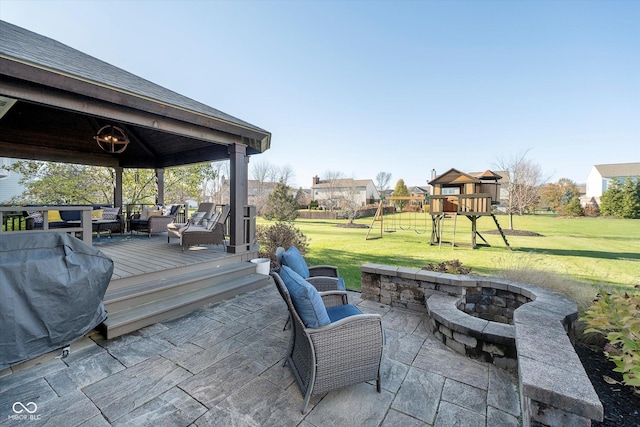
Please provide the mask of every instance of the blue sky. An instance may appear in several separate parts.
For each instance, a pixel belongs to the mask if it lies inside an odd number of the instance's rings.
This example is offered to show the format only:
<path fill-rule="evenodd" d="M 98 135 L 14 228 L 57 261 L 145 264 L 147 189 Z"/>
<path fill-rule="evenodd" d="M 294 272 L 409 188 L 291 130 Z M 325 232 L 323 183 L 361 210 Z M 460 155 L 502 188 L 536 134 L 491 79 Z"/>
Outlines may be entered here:
<path fill-rule="evenodd" d="M 278 166 L 289 165 L 294 171 L 295 186 L 310 187 L 312 177 L 333 169 L 356 179 L 374 178 L 379 171 L 391 172 L 391 188 L 400 177 L 409 185 L 425 185 L 433 168 L 440 174 L 452 167 L 469 172 L 496 168 L 499 158 L 523 154 L 538 164 L 553 183 L 564 176 L 582 184 L 594 164 L 640 162 L 640 1 L 552 1 L 320 1 L 26 1 L 0 0 L 0 18 L 54 39 L 170 89 L 266 129 L 273 134 L 271 150 L 251 161 L 265 161 Z"/>

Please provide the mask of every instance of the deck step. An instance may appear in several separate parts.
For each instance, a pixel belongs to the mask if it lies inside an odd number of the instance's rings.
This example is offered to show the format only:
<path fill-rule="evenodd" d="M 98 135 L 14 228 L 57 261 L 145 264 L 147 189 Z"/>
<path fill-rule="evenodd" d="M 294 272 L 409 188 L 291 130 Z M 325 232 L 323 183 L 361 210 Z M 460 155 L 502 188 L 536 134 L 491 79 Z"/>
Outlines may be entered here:
<path fill-rule="evenodd" d="M 212 267 L 206 270 L 189 271 L 181 274 L 170 276 L 139 283 L 137 285 L 119 289 L 109 289 L 104 298 L 105 308 L 110 312 L 117 312 L 158 300 L 171 297 L 202 288 L 218 282 L 231 280 L 245 276 L 255 272 L 255 265 L 246 262 Z"/>
<path fill-rule="evenodd" d="M 107 339 L 111 339 L 147 326 L 184 315 L 210 304 L 222 301 L 238 294 L 261 288 L 269 283 L 268 276 L 255 273 L 255 266 L 251 267 L 251 263 L 242 263 L 227 268 L 206 272 L 193 272 L 171 278 L 164 283 L 157 283 L 155 290 L 152 283 L 145 283 L 128 292 L 112 293 L 109 297 L 105 296 L 105 306 L 108 312 L 108 317 L 102 325 L 103 331 Z M 131 301 L 136 301 L 132 306 Z"/>

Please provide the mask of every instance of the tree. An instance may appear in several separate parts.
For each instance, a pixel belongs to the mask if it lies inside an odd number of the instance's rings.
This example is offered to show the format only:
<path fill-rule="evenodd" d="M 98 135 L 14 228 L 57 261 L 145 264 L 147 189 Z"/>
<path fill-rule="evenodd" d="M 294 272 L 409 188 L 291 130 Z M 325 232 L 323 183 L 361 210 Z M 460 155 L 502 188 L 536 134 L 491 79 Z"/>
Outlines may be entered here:
<path fill-rule="evenodd" d="M 298 204 L 291 193 L 290 188 L 282 182 L 279 182 L 274 189 L 269 195 L 263 213 L 264 217 L 269 220 L 274 220 L 278 222 L 293 222 L 298 216 Z"/>
<path fill-rule="evenodd" d="M 622 208 L 624 196 L 622 187 L 617 179 L 613 179 L 606 190 L 601 197 L 600 202 L 600 214 L 606 216 L 622 216 Z"/>
<path fill-rule="evenodd" d="M 209 196 L 207 193 L 207 182 L 215 180 L 217 173 L 217 169 L 213 168 L 211 163 L 201 163 L 192 165 L 170 168 L 166 169 L 165 174 L 165 201 L 171 201 L 176 203 L 188 200 L 195 200 L 198 202 L 209 200 Z"/>
<path fill-rule="evenodd" d="M 403 179 L 399 179 L 396 184 L 395 188 L 391 196 L 396 196 L 407 197 L 411 195 Z M 401 210 L 410 202 L 407 200 L 396 200 L 394 204 Z"/>
<path fill-rule="evenodd" d="M 564 213 L 565 215 L 574 216 L 584 216 L 584 211 L 580 203 L 580 201 L 578 197 L 574 197 L 571 201 L 564 206 Z"/>
<path fill-rule="evenodd" d="M 386 189 L 387 191 L 392 175 L 392 174 L 387 172 L 383 172 L 381 171 L 376 175 L 375 180 L 376 184 L 376 188 L 381 195 Z"/>
<path fill-rule="evenodd" d="M 349 224 L 353 224 L 354 220 L 358 218 L 360 214 L 357 189 L 355 184 L 355 180 L 352 180 L 352 185 L 349 186 L 343 194 L 343 198 L 341 200 L 340 205 L 342 212 L 343 217 L 347 219 Z"/>
<path fill-rule="evenodd" d="M 334 170 L 329 170 L 324 172 L 324 179 L 323 181 L 327 183 L 326 192 L 326 202 L 330 209 L 333 209 L 337 204 L 337 200 L 339 184 L 339 180 L 343 179 L 344 176 L 342 172 Z"/>
<path fill-rule="evenodd" d="M 540 205 L 551 208 L 554 211 L 562 212 L 564 207 L 575 197 L 579 197 L 579 191 L 577 185 L 571 180 L 567 178 L 560 178 L 557 183 L 548 183 L 541 187 L 540 192 Z"/>
<path fill-rule="evenodd" d="M 633 219 L 640 218 L 640 180 L 636 179 L 626 178 L 623 187 L 623 199 L 622 218 L 629 218 Z"/>
<path fill-rule="evenodd" d="M 18 161 L 11 168 L 21 174 L 20 184 L 26 188 L 20 200 L 12 200 L 11 203 L 24 204 L 28 203 L 39 204 L 87 204 L 112 203 L 115 184 L 115 171 L 111 168 L 82 165 L 36 161 Z M 206 180 L 215 177 L 215 172 L 209 163 L 170 168 L 165 171 L 165 201 L 180 203 L 188 199 L 202 200 Z M 152 169 L 123 169 L 123 204 L 154 204 L 156 200 L 157 188 L 155 174 Z"/>
<path fill-rule="evenodd" d="M 622 217 L 623 218 L 640 218 L 640 180 L 630 178 L 626 178 L 623 185 L 616 179 L 613 180 L 601 197 L 600 202 L 600 211 L 601 215 Z"/>
<path fill-rule="evenodd" d="M 502 158 L 498 159 L 497 167 L 509 173 L 509 182 L 507 186 L 507 192 L 508 196 L 506 206 L 507 213 L 509 214 L 509 228 L 513 231 L 513 214 L 523 215 L 528 210 L 534 208 L 539 201 L 540 188 L 544 181 L 540 166 L 526 158 L 527 152 L 507 158 Z"/>
<path fill-rule="evenodd" d="M 24 186 L 25 190 L 20 198 L 13 198 L 11 203 L 26 204 L 49 204 L 53 205 L 107 203 L 113 200 L 114 175 L 112 169 L 92 166 L 36 161 L 18 161 L 11 166 L 11 170 L 21 174 L 20 184 Z"/>

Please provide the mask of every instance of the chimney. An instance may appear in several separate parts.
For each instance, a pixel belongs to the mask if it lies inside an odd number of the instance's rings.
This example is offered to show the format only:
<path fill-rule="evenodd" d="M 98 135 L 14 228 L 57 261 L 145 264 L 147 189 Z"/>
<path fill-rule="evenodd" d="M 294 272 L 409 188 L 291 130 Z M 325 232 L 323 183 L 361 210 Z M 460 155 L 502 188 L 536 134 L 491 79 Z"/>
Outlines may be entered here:
<path fill-rule="evenodd" d="M 434 169 L 432 169 L 431 174 L 431 180 L 434 180 L 436 177 L 436 170 Z"/>
<path fill-rule="evenodd" d="M 319 184 L 320 180 L 320 179 L 317 175 L 312 178 L 312 185 L 314 185 Z"/>

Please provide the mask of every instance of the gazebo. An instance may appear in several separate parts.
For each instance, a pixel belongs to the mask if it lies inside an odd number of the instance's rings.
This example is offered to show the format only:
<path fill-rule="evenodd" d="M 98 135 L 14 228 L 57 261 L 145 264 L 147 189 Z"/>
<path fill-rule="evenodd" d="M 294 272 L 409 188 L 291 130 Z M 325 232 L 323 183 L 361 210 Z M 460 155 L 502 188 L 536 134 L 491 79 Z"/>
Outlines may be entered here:
<path fill-rule="evenodd" d="M 271 134 L 265 130 L 174 92 L 51 39 L 0 20 L 0 157 L 83 164 L 114 168 L 116 175 L 115 206 L 122 206 L 122 172 L 124 168 L 153 168 L 158 178 L 158 203 L 164 203 L 163 172 L 168 167 L 228 159 L 230 163 L 231 200 L 229 253 L 247 252 L 245 226 L 249 156 L 266 151 L 270 146 Z M 129 143 L 125 145 L 100 146 L 95 139 L 101 129 L 106 129 L 105 139 L 111 138 L 110 131 L 117 130 Z"/>

